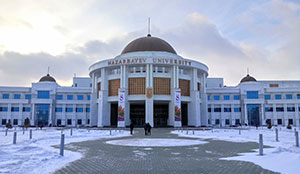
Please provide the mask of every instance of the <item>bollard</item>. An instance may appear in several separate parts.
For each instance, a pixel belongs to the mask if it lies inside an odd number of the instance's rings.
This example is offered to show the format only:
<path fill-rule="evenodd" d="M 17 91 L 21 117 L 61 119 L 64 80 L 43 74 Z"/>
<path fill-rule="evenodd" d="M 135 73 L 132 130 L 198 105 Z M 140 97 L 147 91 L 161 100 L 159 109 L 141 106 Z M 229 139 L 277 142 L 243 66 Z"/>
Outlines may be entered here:
<path fill-rule="evenodd" d="M 213 129 L 211 129 L 212 134 L 213 133 Z"/>
<path fill-rule="evenodd" d="M 259 134 L 259 155 L 263 155 L 263 135 L 261 134 Z"/>
<path fill-rule="evenodd" d="M 61 134 L 61 138 L 60 147 L 60 155 L 63 156 L 64 156 L 64 143 L 65 135 L 63 134 Z"/>
<path fill-rule="evenodd" d="M 6 129 L 5 134 L 6 137 L 8 133 L 8 129 Z"/>
<path fill-rule="evenodd" d="M 194 136 L 194 129 L 192 132 Z"/>
<path fill-rule="evenodd" d="M 278 130 L 279 129 L 275 128 L 276 138 L 276 142 L 280 141 L 278 139 Z"/>
<path fill-rule="evenodd" d="M 29 139 L 32 139 L 32 129 L 30 129 L 30 132 Z"/>
<path fill-rule="evenodd" d="M 239 127 L 239 135 L 241 135 L 241 129 Z"/>
<path fill-rule="evenodd" d="M 188 136 L 188 131 L 189 131 L 187 128 L 186 133 Z"/>
<path fill-rule="evenodd" d="M 72 127 L 70 131 L 70 136 L 72 136 Z"/>
<path fill-rule="evenodd" d="M 112 132 L 110 128 L 110 135 L 112 135 Z"/>
<path fill-rule="evenodd" d="M 296 147 L 299 147 L 299 138 L 298 131 L 296 131 L 295 134 L 296 143 Z"/>
<path fill-rule="evenodd" d="M 14 132 L 13 139 L 13 144 L 16 144 L 17 136 L 17 132 Z"/>

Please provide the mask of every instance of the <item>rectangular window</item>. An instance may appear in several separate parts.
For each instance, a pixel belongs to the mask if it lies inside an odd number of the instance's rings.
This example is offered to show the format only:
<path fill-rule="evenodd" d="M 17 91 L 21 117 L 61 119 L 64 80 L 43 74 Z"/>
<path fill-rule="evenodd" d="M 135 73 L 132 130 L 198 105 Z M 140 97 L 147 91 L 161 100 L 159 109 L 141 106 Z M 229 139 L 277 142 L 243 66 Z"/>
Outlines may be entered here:
<path fill-rule="evenodd" d="M 214 100 L 220 100 L 220 96 L 219 95 L 215 95 L 214 98 Z"/>
<path fill-rule="evenodd" d="M 73 95 L 67 95 L 67 100 L 73 100 Z"/>
<path fill-rule="evenodd" d="M 293 125 L 293 119 L 288 119 L 288 123 L 289 125 Z"/>
<path fill-rule="evenodd" d="M 211 120 L 209 118 L 208 120 L 208 124 L 210 125 L 211 124 Z"/>
<path fill-rule="evenodd" d="M 67 123 L 68 125 L 72 125 L 72 120 L 71 119 L 67 119 Z"/>
<path fill-rule="evenodd" d="M 30 112 L 31 108 L 29 107 L 23 107 L 23 112 Z"/>
<path fill-rule="evenodd" d="M 57 119 L 57 126 L 61 126 L 61 119 Z"/>
<path fill-rule="evenodd" d="M 292 99 L 292 94 L 286 94 L 286 99 Z"/>
<path fill-rule="evenodd" d="M 240 96 L 238 95 L 234 95 L 234 100 L 240 100 Z"/>
<path fill-rule="evenodd" d="M 214 112 L 221 112 L 221 108 L 214 108 Z"/>
<path fill-rule="evenodd" d="M 297 94 L 297 99 L 300 99 L 300 94 Z"/>
<path fill-rule="evenodd" d="M 228 95 L 224 95 L 224 100 L 230 100 L 230 96 Z"/>
<path fill-rule="evenodd" d="M 239 125 L 240 123 L 240 119 L 236 119 L 235 122 L 236 125 Z"/>
<path fill-rule="evenodd" d="M 90 112 L 90 108 L 86 108 L 86 112 L 89 113 Z M 89 123 L 88 122 L 88 124 L 89 124 Z"/>
<path fill-rule="evenodd" d="M 278 125 L 282 125 L 282 119 L 277 119 Z"/>
<path fill-rule="evenodd" d="M 264 95 L 265 100 L 270 100 L 271 99 L 271 95 L 267 94 L 268 95 Z"/>
<path fill-rule="evenodd" d="M 208 102 L 210 100 L 210 96 L 208 94 L 207 98 Z"/>
<path fill-rule="evenodd" d="M 14 94 L 14 99 L 20 99 L 21 97 L 21 95 L 19 94 Z"/>
<path fill-rule="evenodd" d="M 0 107 L 0 112 L 7 112 L 8 111 L 8 107 Z"/>
<path fill-rule="evenodd" d="M 276 94 L 275 97 L 276 100 L 280 100 L 281 99 L 281 95 L 280 94 Z"/>
<path fill-rule="evenodd" d="M 83 95 L 77 95 L 77 100 L 83 100 Z"/>
<path fill-rule="evenodd" d="M 11 112 L 19 112 L 19 107 L 11 107 Z"/>
<path fill-rule="evenodd" d="M 55 112 L 62 112 L 63 108 L 62 110 L 62 107 L 56 107 L 55 110 Z"/>
<path fill-rule="evenodd" d="M 66 111 L 67 112 L 73 112 L 73 108 L 68 108 L 67 106 Z"/>
<path fill-rule="evenodd" d="M 31 94 L 26 94 L 25 97 L 25 99 L 29 99 L 27 100 L 31 99 Z"/>
<path fill-rule="evenodd" d="M 2 125 L 6 125 L 6 119 L 2 119 Z"/>
<path fill-rule="evenodd" d="M 76 108 L 76 112 L 83 112 L 83 108 Z"/>
<path fill-rule="evenodd" d="M 287 112 L 295 112 L 295 107 L 287 107 Z"/>
<path fill-rule="evenodd" d="M 13 125 L 18 125 L 18 119 L 13 119 Z"/>
<path fill-rule="evenodd" d="M 241 108 L 239 107 L 235 108 L 234 107 L 234 112 L 241 112 Z"/>
<path fill-rule="evenodd" d="M 259 98 L 258 91 L 247 91 L 247 99 L 258 99 Z"/>
<path fill-rule="evenodd" d="M 267 119 L 266 122 L 266 124 L 271 124 L 271 119 Z"/>
<path fill-rule="evenodd" d="M 63 95 L 57 95 L 56 99 L 59 100 L 63 100 Z"/>
<path fill-rule="evenodd" d="M 9 94 L 3 94 L 2 97 L 4 99 L 9 99 Z"/>
<path fill-rule="evenodd" d="M 265 112 L 273 112 L 273 107 L 265 107 Z"/>
<path fill-rule="evenodd" d="M 78 125 L 81 125 L 82 124 L 82 120 L 80 119 L 78 119 L 77 122 Z"/>
<path fill-rule="evenodd" d="M 220 124 L 220 120 L 218 119 L 216 119 L 215 122 L 216 125 L 219 125 Z"/>
<path fill-rule="evenodd" d="M 87 99 L 90 100 L 90 95 L 89 96 L 88 94 Z"/>
<path fill-rule="evenodd" d="M 208 112 L 211 112 L 211 108 L 208 108 Z"/>
<path fill-rule="evenodd" d="M 224 112 L 231 112 L 231 108 L 229 107 L 225 108 L 224 107 Z"/>
<path fill-rule="evenodd" d="M 225 119 L 225 124 L 228 125 L 230 124 L 230 120 L 229 119 Z"/>
<path fill-rule="evenodd" d="M 282 107 L 276 107 L 276 112 L 284 112 L 284 108 Z"/>
<path fill-rule="evenodd" d="M 38 93 L 37 98 L 40 99 L 49 99 L 50 97 L 50 92 L 48 91 L 38 91 Z"/>

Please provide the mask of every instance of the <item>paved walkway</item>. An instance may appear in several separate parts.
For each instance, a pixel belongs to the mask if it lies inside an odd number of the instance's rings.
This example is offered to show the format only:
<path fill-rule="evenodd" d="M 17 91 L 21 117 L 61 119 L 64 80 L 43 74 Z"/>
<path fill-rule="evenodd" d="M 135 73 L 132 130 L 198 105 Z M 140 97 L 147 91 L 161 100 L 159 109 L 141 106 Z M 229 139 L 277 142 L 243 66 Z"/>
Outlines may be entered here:
<path fill-rule="evenodd" d="M 239 161 L 235 161 L 219 160 L 219 158 L 235 156 L 237 153 L 248 152 L 258 147 L 258 143 L 235 143 L 223 141 L 207 140 L 209 143 L 200 145 L 176 147 L 154 147 L 150 148 L 138 147 L 130 147 L 106 144 L 107 139 L 101 139 L 103 140 L 98 140 L 75 143 L 67 146 L 70 150 L 79 151 L 85 151 L 85 156 L 81 159 L 73 162 L 69 165 L 55 172 L 58 174 L 69 173 L 106 173 L 104 174 L 112 173 L 144 173 L 158 174 L 165 173 L 190 173 L 217 174 L 222 173 L 231 174 L 235 174 L 275 173 L 264 169 L 252 163 Z M 182 138 L 170 133 L 171 129 L 153 129 L 152 136 L 145 136 L 143 133 L 143 129 L 137 129 L 132 137 L 115 138 L 117 139 L 140 138 Z M 190 138 L 183 138 L 186 139 L 192 139 Z"/>

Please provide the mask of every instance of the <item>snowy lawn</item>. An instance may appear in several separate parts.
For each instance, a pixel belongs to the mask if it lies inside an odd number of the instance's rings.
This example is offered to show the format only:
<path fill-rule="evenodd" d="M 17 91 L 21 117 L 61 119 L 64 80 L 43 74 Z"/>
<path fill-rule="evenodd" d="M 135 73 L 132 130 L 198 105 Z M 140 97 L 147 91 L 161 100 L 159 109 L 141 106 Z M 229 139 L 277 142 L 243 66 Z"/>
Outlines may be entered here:
<path fill-rule="evenodd" d="M 29 141 L 29 129 L 25 132 L 24 136 L 22 129 L 18 128 L 17 131 L 17 143 L 13 145 L 13 135 L 14 129 L 9 131 L 7 136 L 5 136 L 5 129 L 1 128 L 0 133 L 0 173 L 5 173 L 24 174 L 29 173 L 33 174 L 38 173 L 49 173 L 53 172 L 58 169 L 63 167 L 69 163 L 76 160 L 80 159 L 84 154 L 77 152 L 73 152 L 66 150 L 64 152 L 64 156 L 59 156 L 59 149 L 52 147 L 54 145 L 60 145 L 61 131 L 54 128 L 43 128 L 43 130 L 39 130 L 33 129 L 33 138 Z M 76 142 L 99 139 L 116 137 L 129 136 L 129 132 L 127 131 L 116 132 L 113 130 L 111 136 L 109 130 L 96 130 L 91 129 L 89 132 L 87 129 L 72 129 L 73 135 L 74 136 L 70 136 L 70 129 L 66 129 L 64 132 L 65 136 L 65 144 Z"/>
<path fill-rule="evenodd" d="M 211 139 L 228 141 L 235 142 L 259 142 L 259 134 L 263 134 L 263 141 L 264 145 L 272 146 L 274 148 L 265 148 L 263 157 L 258 155 L 258 149 L 254 149 L 257 151 L 254 153 L 243 153 L 239 156 L 226 158 L 221 158 L 224 160 L 236 160 L 252 162 L 264 168 L 277 172 L 291 174 L 300 174 L 300 148 L 295 146 L 296 142 L 294 128 L 291 131 L 283 127 L 281 128 L 278 127 L 279 137 L 279 142 L 276 142 L 275 133 L 275 128 L 269 129 L 260 127 L 257 131 L 256 128 L 251 128 L 247 130 L 242 130 L 239 136 L 239 130 L 235 129 L 215 129 L 207 131 L 195 131 L 193 136 L 191 129 L 187 135 L 185 131 L 172 131 L 172 133 L 177 134 L 183 137 L 194 137 L 206 139 Z M 297 127 L 297 131 L 299 130 Z"/>

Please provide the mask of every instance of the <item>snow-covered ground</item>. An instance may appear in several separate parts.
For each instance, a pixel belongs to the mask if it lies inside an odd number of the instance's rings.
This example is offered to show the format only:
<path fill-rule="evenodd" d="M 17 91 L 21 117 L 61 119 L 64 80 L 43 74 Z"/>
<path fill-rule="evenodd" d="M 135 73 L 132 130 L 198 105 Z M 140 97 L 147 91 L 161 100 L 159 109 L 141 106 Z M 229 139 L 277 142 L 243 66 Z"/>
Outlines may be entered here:
<path fill-rule="evenodd" d="M 82 153 L 65 150 L 64 152 L 64 156 L 59 156 L 59 149 L 52 147 L 54 145 L 60 145 L 61 131 L 54 128 L 45 128 L 42 130 L 31 129 L 33 130 L 33 138 L 29 141 L 29 128 L 23 136 L 23 132 L 19 127 L 17 130 L 17 143 L 13 145 L 13 135 L 14 129 L 9 131 L 7 136 L 5 136 L 5 129 L 1 128 L 0 133 L 0 173 L 5 173 L 24 174 L 29 173 L 33 174 L 38 173 L 50 173 L 64 166 L 73 161 L 80 159 L 83 155 Z M 113 131 L 111 136 L 109 130 L 95 130 L 91 129 L 89 132 L 87 129 L 72 129 L 74 135 L 70 136 L 70 129 L 66 129 L 64 132 L 65 136 L 65 144 L 76 142 L 106 138 L 118 137 L 125 136 L 129 136 L 129 131 L 124 131 L 118 132 Z"/>
<path fill-rule="evenodd" d="M 284 128 L 278 128 L 279 136 L 279 142 L 276 142 L 275 133 L 275 128 L 269 129 L 260 127 L 257 131 L 256 128 L 251 128 L 247 130 L 242 130 L 240 136 L 239 130 L 235 129 L 215 129 L 207 131 L 194 131 L 194 136 L 191 129 L 187 135 L 185 131 L 172 131 L 172 133 L 177 134 L 184 137 L 195 137 L 203 139 L 211 139 L 228 141 L 235 142 L 259 142 L 259 134 L 263 134 L 263 141 L 264 145 L 272 146 L 274 148 L 265 148 L 263 157 L 258 155 L 258 148 L 255 153 L 243 153 L 239 156 L 226 158 L 221 158 L 224 160 L 236 160 L 252 162 L 266 169 L 282 173 L 293 174 L 300 174 L 300 148 L 295 146 L 296 144 L 294 128 L 291 130 Z M 297 131 L 299 130 L 297 127 Z"/>

